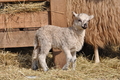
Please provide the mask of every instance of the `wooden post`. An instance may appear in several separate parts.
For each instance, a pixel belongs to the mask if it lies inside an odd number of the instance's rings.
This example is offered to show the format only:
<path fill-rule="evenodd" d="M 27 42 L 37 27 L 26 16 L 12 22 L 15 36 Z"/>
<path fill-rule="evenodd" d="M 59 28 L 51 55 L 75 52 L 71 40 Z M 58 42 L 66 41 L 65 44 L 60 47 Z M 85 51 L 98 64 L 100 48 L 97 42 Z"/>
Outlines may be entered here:
<path fill-rule="evenodd" d="M 62 27 L 67 27 L 67 23 L 66 12 L 66 0 L 52 0 L 50 1 L 51 9 L 51 24 L 54 25 Z M 65 54 L 61 51 L 57 49 L 53 49 L 53 52 L 54 62 L 57 68 L 60 67 L 58 68 L 62 68 L 66 62 Z"/>
<path fill-rule="evenodd" d="M 58 49 L 53 49 L 53 58 L 56 68 L 61 68 L 65 65 L 66 61 L 65 54 L 63 53 L 64 52 Z"/>
<path fill-rule="evenodd" d="M 67 27 L 67 23 L 66 12 L 67 8 L 66 10 L 66 0 L 52 0 L 50 1 L 51 15 L 51 24 L 54 25 L 62 27 Z"/>

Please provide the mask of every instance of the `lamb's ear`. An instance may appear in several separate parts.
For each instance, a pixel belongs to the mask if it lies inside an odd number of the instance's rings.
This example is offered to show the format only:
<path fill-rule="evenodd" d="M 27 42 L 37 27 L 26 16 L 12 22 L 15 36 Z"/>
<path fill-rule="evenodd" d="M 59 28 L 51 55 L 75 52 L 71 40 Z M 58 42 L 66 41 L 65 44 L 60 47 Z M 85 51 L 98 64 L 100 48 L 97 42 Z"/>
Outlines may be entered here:
<path fill-rule="evenodd" d="M 74 12 L 72 12 L 75 17 L 76 17 L 78 16 L 79 15 Z"/>
<path fill-rule="evenodd" d="M 95 17 L 93 16 L 95 15 L 90 15 L 92 16 L 89 16 L 89 20 L 90 20 Z"/>

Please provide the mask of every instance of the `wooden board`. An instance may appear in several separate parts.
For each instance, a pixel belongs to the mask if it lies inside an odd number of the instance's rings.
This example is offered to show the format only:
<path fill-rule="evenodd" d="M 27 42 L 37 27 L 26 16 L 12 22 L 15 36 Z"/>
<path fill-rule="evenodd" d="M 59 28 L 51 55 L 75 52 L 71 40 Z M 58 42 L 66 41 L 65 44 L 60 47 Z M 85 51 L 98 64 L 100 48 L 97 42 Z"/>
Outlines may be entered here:
<path fill-rule="evenodd" d="M 48 12 L 46 11 L 42 11 L 38 12 L 34 12 L 28 13 L 23 13 L 9 14 L 0 14 L 0 22 L 1 20 L 0 25 L 0 29 L 13 28 L 25 28 L 36 27 L 40 27 L 46 25 L 50 24 L 49 23 L 49 19 Z"/>
<path fill-rule="evenodd" d="M 35 31 L 18 31 L 14 32 L 0 32 L 0 48 L 4 48 L 17 47 L 24 47 L 33 46 L 33 42 L 35 33 Z"/>
<path fill-rule="evenodd" d="M 25 1 L 49 1 L 47 0 L 0 0 L 0 2 L 14 2 Z"/>
<path fill-rule="evenodd" d="M 50 5 L 51 13 L 51 24 L 54 25 L 62 27 L 67 27 L 67 23 L 66 12 L 66 0 L 51 0 L 50 3 L 51 7 Z"/>
<path fill-rule="evenodd" d="M 51 0 L 50 2 L 51 8 L 50 6 L 51 12 L 51 24 L 54 25 L 62 27 L 67 27 L 67 23 L 66 12 L 66 0 Z M 57 49 L 53 49 L 53 52 L 54 62 L 57 68 L 62 68 L 66 62 L 65 54 L 61 51 Z"/>

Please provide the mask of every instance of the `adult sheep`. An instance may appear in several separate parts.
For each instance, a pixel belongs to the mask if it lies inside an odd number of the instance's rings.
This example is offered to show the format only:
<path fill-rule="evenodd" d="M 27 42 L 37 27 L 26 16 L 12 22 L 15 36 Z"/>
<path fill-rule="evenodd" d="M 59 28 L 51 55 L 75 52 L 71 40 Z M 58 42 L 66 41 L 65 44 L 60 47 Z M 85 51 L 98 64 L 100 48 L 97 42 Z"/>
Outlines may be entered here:
<path fill-rule="evenodd" d="M 92 19 L 93 17 L 93 15 L 90 16 L 84 13 L 78 14 L 77 15 L 74 11 L 73 14 L 75 17 L 73 24 L 73 26 L 71 27 L 66 27 L 66 28 L 50 25 L 45 26 L 40 28 L 40 29 L 37 30 L 35 37 L 34 49 L 33 53 L 32 62 L 32 69 L 35 70 L 39 67 L 37 67 L 37 62 L 39 59 L 40 64 L 44 71 L 47 71 L 48 69 L 48 67 L 46 63 L 46 57 L 49 52 L 50 49 L 53 48 L 58 48 L 60 49 L 65 53 L 66 57 L 66 63 L 63 67 L 62 69 L 65 70 L 67 70 L 69 66 L 70 62 L 72 62 L 72 68 L 75 69 L 76 63 L 76 51 L 82 50 L 81 49 L 82 47 L 84 42 L 85 30 L 88 26 L 86 25 L 88 25 L 88 21 Z"/>
<path fill-rule="evenodd" d="M 86 31 L 85 42 L 93 46 L 94 48 L 95 59 L 95 63 L 99 63 L 100 62 L 99 58 L 98 47 L 103 48 L 107 45 L 119 45 L 120 43 L 120 0 L 67 0 L 67 13 L 68 23 L 69 27 L 71 24 L 71 20 L 72 20 L 71 16 L 72 16 L 70 12 L 73 11 L 77 12 L 78 13 L 86 13 L 93 14 L 95 18 L 91 21 L 89 25 L 91 27 L 88 27 Z"/>

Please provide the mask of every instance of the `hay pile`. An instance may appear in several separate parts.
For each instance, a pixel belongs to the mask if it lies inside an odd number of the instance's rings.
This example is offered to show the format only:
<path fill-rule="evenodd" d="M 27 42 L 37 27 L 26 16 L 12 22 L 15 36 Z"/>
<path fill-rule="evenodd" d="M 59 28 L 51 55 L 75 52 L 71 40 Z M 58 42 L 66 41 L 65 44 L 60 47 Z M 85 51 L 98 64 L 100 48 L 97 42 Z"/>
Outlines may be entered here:
<path fill-rule="evenodd" d="M 3 67 L 8 66 L 10 66 L 23 67 L 23 66 L 27 68 L 30 68 L 31 64 L 31 56 L 28 54 L 24 55 L 19 53 L 14 53 L 7 51 L 0 51 L 1 52 L 0 55 L 0 65 L 5 66 Z"/>
<path fill-rule="evenodd" d="M 7 3 L 3 3 L 3 4 L 0 9 L 0 14 L 4 14 L 9 13 L 10 14 L 24 12 L 29 12 L 42 11 L 47 10 L 49 6 L 49 2 L 45 1 L 41 2 L 21 2 Z"/>
<path fill-rule="evenodd" d="M 43 72 L 40 67 L 37 71 L 35 71 L 31 70 L 31 57 L 32 49 L 30 48 L 23 49 L 19 48 L 18 50 L 13 49 L 12 51 L 0 51 L 0 80 L 27 80 L 31 79 L 38 80 L 120 80 L 120 63 L 119 59 L 115 57 L 116 58 L 109 58 L 109 57 L 102 59 L 104 58 L 101 58 L 101 62 L 100 64 L 96 64 L 92 63 L 92 62 L 82 55 L 78 56 L 77 62 L 77 66 L 75 71 L 74 71 L 70 69 L 66 71 L 58 69 L 50 68 L 51 69 L 47 72 Z M 50 61 L 49 64 L 52 64 Z M 50 56 L 49 59 L 51 58 Z"/>

